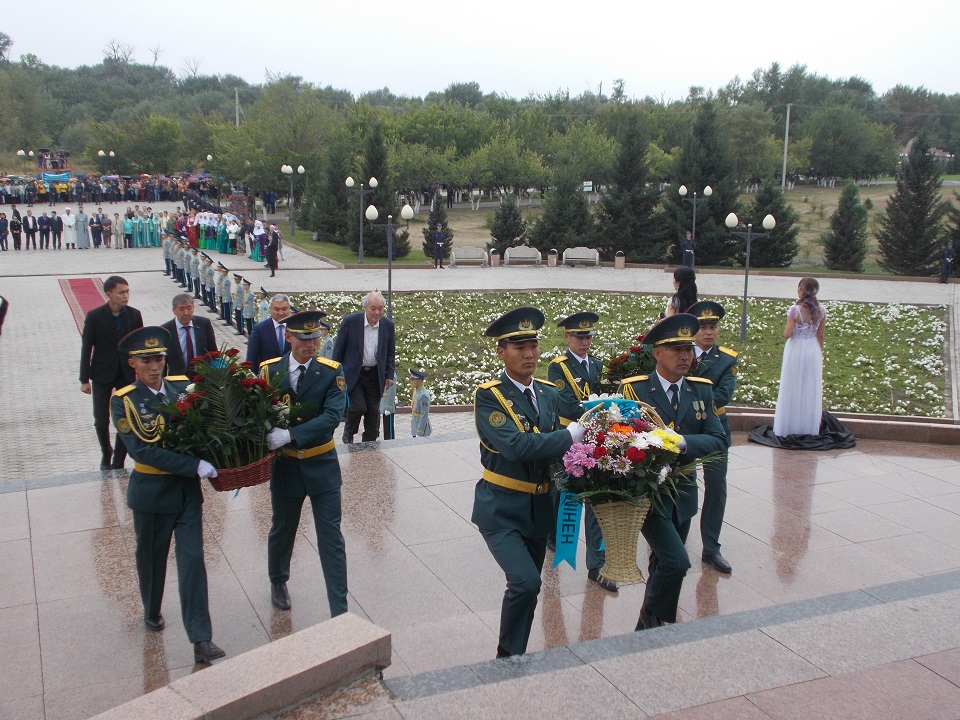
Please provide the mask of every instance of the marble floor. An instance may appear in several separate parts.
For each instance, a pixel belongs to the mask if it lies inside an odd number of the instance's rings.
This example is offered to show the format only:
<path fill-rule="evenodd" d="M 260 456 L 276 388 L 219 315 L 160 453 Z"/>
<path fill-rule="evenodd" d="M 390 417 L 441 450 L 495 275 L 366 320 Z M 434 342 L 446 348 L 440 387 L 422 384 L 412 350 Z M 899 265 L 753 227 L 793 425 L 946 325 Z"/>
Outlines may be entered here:
<path fill-rule="evenodd" d="M 700 565 L 699 534 L 695 526 L 687 544 L 694 565 L 685 582 L 680 604 L 682 622 L 742 612 L 960 569 L 960 448 L 863 440 L 855 449 L 820 453 L 783 451 L 747 443 L 739 434 L 731 451 L 727 515 L 721 541 L 735 572 L 728 577 Z M 55 720 L 88 717 L 196 670 L 178 612 L 175 565 L 171 556 L 164 604 L 167 629 L 157 634 L 144 629 L 135 575 L 131 518 L 124 501 L 126 479 L 79 474 L 8 487 L 0 495 L 0 665 L 0 717 Z M 469 519 L 480 467 L 476 438 L 466 431 L 435 438 L 339 448 L 343 476 L 343 529 L 347 544 L 351 611 L 391 631 L 394 663 L 383 674 L 388 679 L 488 660 L 494 657 L 504 579 Z M 288 613 L 275 610 L 269 601 L 265 544 L 270 521 L 269 493 L 264 485 L 235 494 L 207 491 L 204 512 L 206 558 L 215 641 L 233 656 L 329 617 L 310 514 L 304 513 L 289 585 L 294 607 Z M 644 585 L 625 586 L 614 596 L 587 580 L 582 542 L 576 571 L 565 565 L 544 570 L 544 586 L 529 646 L 530 652 L 630 633 L 635 625 Z"/>

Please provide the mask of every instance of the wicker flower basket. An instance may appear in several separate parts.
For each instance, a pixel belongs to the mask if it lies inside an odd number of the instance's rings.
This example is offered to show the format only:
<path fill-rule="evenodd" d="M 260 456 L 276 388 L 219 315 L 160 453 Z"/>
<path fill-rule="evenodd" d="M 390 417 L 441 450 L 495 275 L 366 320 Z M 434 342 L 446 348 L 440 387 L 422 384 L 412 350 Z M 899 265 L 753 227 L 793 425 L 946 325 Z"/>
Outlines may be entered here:
<path fill-rule="evenodd" d="M 214 489 L 219 492 L 226 492 L 245 487 L 252 487 L 266 482 L 270 479 L 275 456 L 274 452 L 270 452 L 263 459 L 239 468 L 225 469 L 218 469 L 217 477 L 209 479 Z"/>
<path fill-rule="evenodd" d="M 605 563 L 600 572 L 603 576 L 619 583 L 629 583 L 641 581 L 644 577 L 637 565 L 637 550 L 641 528 L 650 510 L 650 500 L 643 500 L 640 505 L 624 502 L 599 502 L 590 504 L 601 528 L 604 540 L 605 554 Z"/>

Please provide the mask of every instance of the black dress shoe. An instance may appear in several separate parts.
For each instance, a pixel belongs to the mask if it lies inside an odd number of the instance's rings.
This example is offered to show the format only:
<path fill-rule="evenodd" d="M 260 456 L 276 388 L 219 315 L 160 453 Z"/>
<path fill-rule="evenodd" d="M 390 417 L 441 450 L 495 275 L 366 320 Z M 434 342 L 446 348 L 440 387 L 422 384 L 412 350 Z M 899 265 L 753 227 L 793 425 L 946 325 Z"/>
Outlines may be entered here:
<path fill-rule="evenodd" d="M 225 657 L 225 652 L 211 641 L 201 641 L 194 644 L 194 652 L 195 662 L 200 663 L 212 663 L 213 660 Z"/>
<path fill-rule="evenodd" d="M 159 614 L 153 618 L 148 616 L 144 616 L 144 623 L 147 628 L 155 632 L 163 630 L 165 626 L 165 622 L 162 614 Z"/>
<path fill-rule="evenodd" d="M 618 593 L 618 587 L 616 582 L 601 575 L 599 569 L 596 568 L 588 570 L 588 579 L 596 583 L 603 589 L 613 593 Z"/>
<path fill-rule="evenodd" d="M 271 601 L 273 605 L 279 609 L 284 610 L 290 609 L 291 605 L 289 594 L 286 587 L 286 582 L 274 583 L 271 586 Z"/>
<path fill-rule="evenodd" d="M 732 567 L 728 561 L 718 552 L 717 553 L 703 554 L 702 557 L 702 561 L 722 573 L 728 574 L 732 573 Z"/>
<path fill-rule="evenodd" d="M 552 552 L 556 552 L 556 546 L 555 539 L 551 538 L 548 538 L 546 546 L 548 550 Z"/>
<path fill-rule="evenodd" d="M 644 604 L 641 608 L 640 614 L 635 631 L 640 631 L 663 626 L 664 624 L 657 616 L 648 611 Z"/>
<path fill-rule="evenodd" d="M 342 436 L 342 442 L 345 444 L 352 444 L 354 436 L 344 433 Z"/>

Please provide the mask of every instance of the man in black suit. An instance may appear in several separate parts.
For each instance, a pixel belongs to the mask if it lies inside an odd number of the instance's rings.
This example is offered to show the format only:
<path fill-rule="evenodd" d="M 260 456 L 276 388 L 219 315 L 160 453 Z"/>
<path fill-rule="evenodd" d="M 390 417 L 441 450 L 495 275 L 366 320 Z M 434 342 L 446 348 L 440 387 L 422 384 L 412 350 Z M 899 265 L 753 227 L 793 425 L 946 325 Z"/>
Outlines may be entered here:
<path fill-rule="evenodd" d="M 282 321 L 291 315 L 291 308 L 288 296 L 281 294 L 277 294 L 272 296 L 269 306 L 269 317 L 254 326 L 248 341 L 246 360 L 253 364 L 252 372 L 258 373 L 261 363 L 265 360 L 282 356 L 290 347 L 285 338 L 286 328 Z"/>
<path fill-rule="evenodd" d="M 171 347 L 167 355 L 168 375 L 188 375 L 189 361 L 196 357 L 217 349 L 216 337 L 211 323 L 206 317 L 194 316 L 194 298 L 185 292 L 173 297 L 172 307 L 175 317 L 161 326 L 171 334 Z"/>
<path fill-rule="evenodd" d="M 122 469 L 126 456 L 126 447 L 118 441 L 115 448 L 111 446 L 109 430 L 110 419 L 109 410 L 111 393 L 133 382 L 135 373 L 118 351 L 119 340 L 133 330 L 143 327 L 142 313 L 128 305 L 130 289 L 126 280 L 119 276 L 111 276 L 104 282 L 103 289 L 108 299 L 107 303 L 88 312 L 84 323 L 80 364 L 80 388 L 83 393 L 92 394 L 94 423 L 102 454 L 101 470 Z"/>
<path fill-rule="evenodd" d="M 52 233 L 53 245 L 53 249 L 61 249 L 62 234 L 64 227 L 63 219 L 57 215 L 57 211 L 51 211 L 50 228 Z"/>
<path fill-rule="evenodd" d="M 342 364 L 346 380 L 349 400 L 344 431 L 342 439 L 344 443 L 352 443 L 362 416 L 364 424 L 362 441 L 372 441 L 378 438 L 380 430 L 380 417 L 379 406 L 384 390 L 392 385 L 395 372 L 395 329 L 392 320 L 383 316 L 385 311 L 385 300 L 378 291 L 367 293 L 363 301 L 363 311 L 345 316 L 336 335 L 333 359 Z"/>
<path fill-rule="evenodd" d="M 22 222 L 24 231 L 26 235 L 24 246 L 25 249 L 29 249 L 32 243 L 33 249 L 37 249 L 36 239 L 39 228 L 39 224 L 37 218 L 32 214 L 32 210 L 28 210 L 27 215 L 23 217 Z"/>

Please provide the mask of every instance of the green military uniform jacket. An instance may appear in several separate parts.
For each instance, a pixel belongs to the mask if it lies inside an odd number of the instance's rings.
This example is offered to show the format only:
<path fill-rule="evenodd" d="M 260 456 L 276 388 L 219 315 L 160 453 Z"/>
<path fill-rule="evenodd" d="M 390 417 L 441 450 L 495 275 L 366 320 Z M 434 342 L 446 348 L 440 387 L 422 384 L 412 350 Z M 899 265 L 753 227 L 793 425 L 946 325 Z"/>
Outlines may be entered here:
<path fill-rule="evenodd" d="M 625 398 L 638 400 L 651 405 L 666 424 L 686 439 L 686 451 L 678 459 L 678 465 L 689 464 L 697 458 L 726 449 L 726 437 L 719 419 L 713 411 L 713 389 L 709 380 L 693 377 L 682 378 L 678 384 L 680 388 L 679 408 L 675 412 L 655 372 L 651 376 L 642 375 L 625 379 L 618 390 Z M 698 508 L 698 492 L 694 476 L 690 482 L 682 485 L 675 501 L 678 520 L 681 524 L 696 515 Z M 664 504 L 663 515 L 668 518 L 672 515 L 674 502 Z"/>
<path fill-rule="evenodd" d="M 301 381 L 299 392 L 294 391 L 289 382 L 289 352 L 280 357 L 264 361 L 260 367 L 260 376 L 269 381 L 280 378 L 277 386 L 281 395 L 289 394 L 289 399 L 300 407 L 291 411 L 290 422 L 291 443 L 279 450 L 272 474 L 271 487 L 289 497 L 301 497 L 318 494 L 340 487 L 342 483 L 340 467 L 333 441 L 333 434 L 342 419 L 347 399 L 345 377 L 340 363 L 324 358 L 314 358 L 308 363 L 306 374 Z"/>
<path fill-rule="evenodd" d="M 738 353 L 731 349 L 715 345 L 702 354 L 700 361 L 693 374 L 698 377 L 709 379 L 713 385 L 714 412 L 718 415 L 727 437 L 728 447 L 731 441 L 731 432 L 726 412 L 726 406 L 731 400 L 736 388 L 737 361 Z"/>
<path fill-rule="evenodd" d="M 243 300 L 242 305 L 242 317 L 245 319 L 253 319 L 255 314 L 255 294 L 251 291 L 242 291 Z"/>
<path fill-rule="evenodd" d="M 592 394 L 598 392 L 602 363 L 595 357 L 588 355 L 589 371 L 576 355 L 568 350 L 564 355 L 554 359 L 548 367 L 548 380 L 556 386 L 560 395 L 560 423 L 564 427 L 579 419 L 584 411 L 582 403 Z"/>
<path fill-rule="evenodd" d="M 480 441 L 481 462 L 484 468 L 484 478 L 517 483 L 527 491 L 516 490 L 483 480 L 478 481 L 471 520 L 482 530 L 512 529 L 530 538 L 545 538 L 555 526 L 556 517 L 551 496 L 548 463 L 552 459 L 561 457 L 572 444 L 572 436 L 559 425 L 559 393 L 551 383 L 537 379 L 533 383 L 539 408 L 538 414 L 516 385 L 503 372 L 499 380 L 481 384 L 474 393 L 475 422 Z"/>
<path fill-rule="evenodd" d="M 136 462 L 130 477 L 127 493 L 127 504 L 132 510 L 149 513 L 180 513 L 190 497 L 202 502 L 202 493 L 197 472 L 199 459 L 162 448 L 159 443 L 161 430 L 166 418 L 154 393 L 139 380 L 134 383 L 116 391 L 111 398 L 112 421 L 129 454 Z M 164 393 L 168 394 L 167 401 L 175 401 L 188 385 L 187 376 L 169 376 L 164 379 Z"/>

